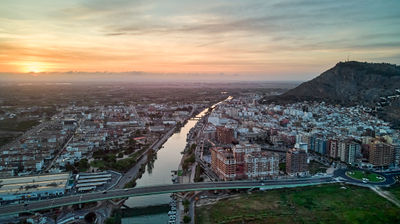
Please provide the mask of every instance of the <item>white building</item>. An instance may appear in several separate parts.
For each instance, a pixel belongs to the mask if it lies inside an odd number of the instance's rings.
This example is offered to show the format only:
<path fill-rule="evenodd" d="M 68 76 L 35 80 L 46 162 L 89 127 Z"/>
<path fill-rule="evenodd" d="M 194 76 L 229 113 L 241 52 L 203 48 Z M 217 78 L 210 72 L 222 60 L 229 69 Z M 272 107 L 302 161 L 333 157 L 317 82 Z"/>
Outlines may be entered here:
<path fill-rule="evenodd" d="M 32 176 L 16 177 L 1 179 L 0 192 L 0 201 L 14 200 L 35 198 L 52 196 L 56 196 L 63 195 L 65 191 L 70 175 L 69 173 L 59 173 L 61 174 L 42 175 Z"/>

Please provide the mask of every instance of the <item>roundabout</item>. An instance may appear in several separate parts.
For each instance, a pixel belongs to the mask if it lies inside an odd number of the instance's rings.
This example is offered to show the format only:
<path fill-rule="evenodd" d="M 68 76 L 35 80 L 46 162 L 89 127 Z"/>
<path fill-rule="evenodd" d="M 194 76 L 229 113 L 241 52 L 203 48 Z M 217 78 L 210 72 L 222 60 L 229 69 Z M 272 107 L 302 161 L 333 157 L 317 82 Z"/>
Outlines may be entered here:
<path fill-rule="evenodd" d="M 350 170 L 345 172 L 345 175 L 350 178 L 360 181 L 361 181 L 364 183 L 379 183 L 387 181 L 385 180 L 387 179 L 383 176 L 369 171 L 359 170 Z"/>

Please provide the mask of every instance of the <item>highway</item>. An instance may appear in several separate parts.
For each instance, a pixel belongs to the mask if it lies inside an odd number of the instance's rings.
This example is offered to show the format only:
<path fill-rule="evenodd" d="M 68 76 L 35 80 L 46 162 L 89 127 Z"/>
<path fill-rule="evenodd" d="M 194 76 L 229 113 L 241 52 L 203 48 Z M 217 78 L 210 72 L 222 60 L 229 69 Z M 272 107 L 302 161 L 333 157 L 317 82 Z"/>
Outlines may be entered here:
<path fill-rule="evenodd" d="M 0 207 L 0 216 L 4 216 L 8 215 L 17 214 L 24 212 L 30 212 L 47 209 L 70 205 L 91 202 L 121 198 L 132 197 L 146 195 L 160 194 L 178 192 L 224 189 L 241 189 L 277 187 L 291 187 L 311 185 L 336 182 L 334 178 L 330 177 L 323 177 L 319 178 L 308 178 L 300 179 L 278 180 L 271 180 L 262 182 L 248 181 L 211 182 L 204 183 L 178 184 L 164 185 L 140 187 L 125 189 L 111 190 L 105 193 L 103 192 L 97 192 L 67 196 L 52 199 L 29 202 L 27 205 L 21 204 L 9 205 Z"/>

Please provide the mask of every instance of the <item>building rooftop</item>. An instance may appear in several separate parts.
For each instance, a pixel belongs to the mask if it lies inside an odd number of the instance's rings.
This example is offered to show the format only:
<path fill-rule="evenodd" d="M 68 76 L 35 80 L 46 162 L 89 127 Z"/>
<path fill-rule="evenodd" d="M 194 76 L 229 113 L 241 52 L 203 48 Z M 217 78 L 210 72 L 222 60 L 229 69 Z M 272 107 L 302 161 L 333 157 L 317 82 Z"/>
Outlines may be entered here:
<path fill-rule="evenodd" d="M 65 188 L 67 182 L 70 175 L 69 173 L 60 173 L 62 174 L 44 175 L 32 176 L 18 177 L 14 177 L 10 178 L 0 179 L 0 195 L 20 194 L 24 194 L 33 192 L 37 192 L 50 191 Z"/>

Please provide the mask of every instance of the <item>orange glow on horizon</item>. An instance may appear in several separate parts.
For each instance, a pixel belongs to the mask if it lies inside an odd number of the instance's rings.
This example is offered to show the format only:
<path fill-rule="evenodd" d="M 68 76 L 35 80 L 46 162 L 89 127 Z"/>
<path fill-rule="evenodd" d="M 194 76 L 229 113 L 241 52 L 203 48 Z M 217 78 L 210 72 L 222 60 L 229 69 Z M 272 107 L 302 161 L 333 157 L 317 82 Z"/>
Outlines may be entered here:
<path fill-rule="evenodd" d="M 333 2 L 318 1 L 314 4 L 294 3 L 290 2 L 281 4 L 279 0 L 257 2 L 243 1 L 234 4 L 230 1 L 184 1 L 168 0 L 155 3 L 151 1 L 86 1 L 82 0 L 60 1 L 43 0 L 39 1 L 19 0 L 21 1 L 3 0 L 0 4 L 0 73 L 60 73 L 72 71 L 79 72 L 107 72 L 111 73 L 124 72 L 200 74 L 209 73 L 218 76 L 224 74 L 243 75 L 257 75 L 273 79 L 309 79 L 340 61 L 350 58 L 357 61 L 400 63 L 400 47 L 397 30 L 400 19 L 398 11 L 400 1 L 359 5 L 357 2 L 340 0 Z M 321 17 L 321 12 L 326 12 L 325 16 Z"/>
<path fill-rule="evenodd" d="M 26 63 L 22 65 L 21 64 L 21 69 L 19 69 L 23 72 L 30 73 L 38 73 L 43 72 L 45 71 L 44 67 L 45 67 L 43 63 L 37 62 L 28 62 L 30 63 Z"/>

